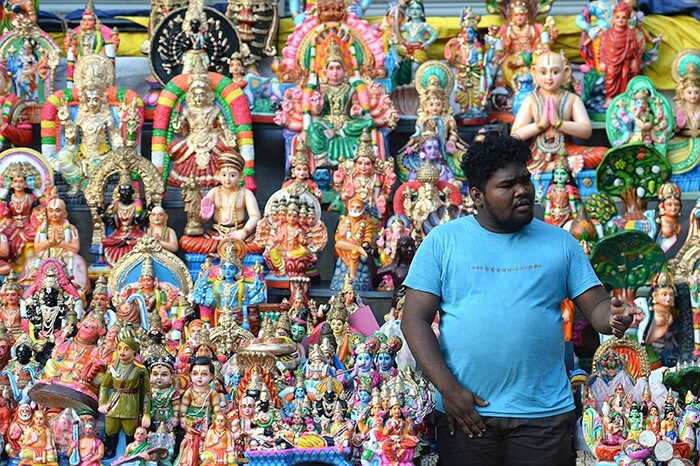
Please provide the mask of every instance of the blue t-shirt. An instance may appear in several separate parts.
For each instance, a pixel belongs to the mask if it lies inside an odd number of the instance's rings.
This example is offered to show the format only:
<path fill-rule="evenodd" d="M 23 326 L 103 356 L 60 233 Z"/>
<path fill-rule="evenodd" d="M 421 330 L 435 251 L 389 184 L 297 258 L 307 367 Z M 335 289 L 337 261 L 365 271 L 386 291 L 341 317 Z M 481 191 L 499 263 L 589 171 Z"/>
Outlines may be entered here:
<path fill-rule="evenodd" d="M 437 227 L 427 236 L 418 249 L 404 284 L 413 289 L 430 293 L 440 297 L 440 348 L 446 363 L 461 385 L 489 402 L 489 406 L 476 408 L 481 415 L 504 417 L 544 417 L 565 413 L 575 408 L 565 367 L 561 309 L 561 301 L 565 298 L 574 298 L 600 283 L 581 247 L 568 232 L 535 219 L 520 231 L 507 234 L 495 233 L 481 227 L 474 216 L 466 216 Z M 441 398 L 438 392 L 437 409 L 444 411 Z"/>

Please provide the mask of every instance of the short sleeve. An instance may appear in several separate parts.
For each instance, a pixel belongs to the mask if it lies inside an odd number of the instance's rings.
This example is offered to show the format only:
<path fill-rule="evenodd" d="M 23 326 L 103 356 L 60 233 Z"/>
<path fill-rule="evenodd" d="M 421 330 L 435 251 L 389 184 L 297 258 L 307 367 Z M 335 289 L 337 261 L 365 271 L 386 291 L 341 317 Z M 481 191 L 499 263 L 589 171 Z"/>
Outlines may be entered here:
<path fill-rule="evenodd" d="M 601 284 L 588 258 L 583 250 L 573 237 L 569 236 L 567 239 L 567 255 L 570 259 L 568 263 L 567 283 L 568 297 L 574 299 L 593 287 L 602 285 Z"/>
<path fill-rule="evenodd" d="M 412 262 L 407 276 L 403 285 L 418 291 L 428 292 L 439 297 L 442 295 L 442 249 L 440 238 L 440 229 L 438 228 L 429 233 L 419 247 Z"/>

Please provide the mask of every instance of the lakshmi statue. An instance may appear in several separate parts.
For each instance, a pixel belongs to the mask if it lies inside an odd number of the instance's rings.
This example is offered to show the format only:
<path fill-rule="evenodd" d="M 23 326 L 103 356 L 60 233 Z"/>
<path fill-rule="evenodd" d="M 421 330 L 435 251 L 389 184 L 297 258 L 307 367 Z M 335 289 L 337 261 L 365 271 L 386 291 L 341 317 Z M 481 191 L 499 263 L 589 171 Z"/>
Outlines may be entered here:
<path fill-rule="evenodd" d="M 545 222 L 558 227 L 568 229 L 570 223 L 576 217 L 582 201 L 576 185 L 572 179 L 567 156 L 565 152 L 561 152 L 558 156 L 554 168 L 551 181 L 545 195 L 545 209 L 544 218 Z"/>
<path fill-rule="evenodd" d="M 218 156 L 215 178 L 219 184 L 211 189 L 200 201 L 200 222 L 212 219 L 213 231 L 207 232 L 203 236 L 185 235 L 180 240 L 180 244 L 183 250 L 187 252 L 206 254 L 215 253 L 223 243 L 230 240 L 244 241 L 250 239 L 255 232 L 256 225 L 261 217 L 260 211 L 255 196 L 252 191 L 242 185 L 244 165 L 244 160 L 238 153 L 231 151 L 225 151 Z M 190 205 L 197 201 L 198 196 L 191 196 L 190 203 L 186 208 L 193 210 L 198 206 Z"/>
<path fill-rule="evenodd" d="M 368 103 L 361 100 L 357 90 L 357 79 L 348 75 L 344 56 L 337 42 L 333 40 L 329 43 L 325 63 L 325 73 L 321 80 L 318 90 L 309 96 L 309 104 L 312 116 L 312 121 L 307 130 L 307 144 L 316 161 L 317 167 L 326 166 L 337 167 L 340 160 L 350 154 L 354 154 L 362 131 L 375 129 L 375 124 L 367 107 Z"/>
<path fill-rule="evenodd" d="M 658 199 L 657 216 L 656 220 L 660 225 L 658 232 L 657 242 L 665 252 L 672 248 L 679 238 L 682 231 L 682 227 L 679 221 L 682 212 L 681 191 L 677 185 L 668 181 L 662 185 L 658 192 Z"/>
<path fill-rule="evenodd" d="M 333 175 L 334 187 L 340 194 L 340 199 L 346 203 L 355 196 L 365 199 L 365 211 L 372 218 L 379 221 L 387 214 L 387 202 L 392 192 L 396 180 L 396 176 L 393 170 L 394 162 L 392 157 L 385 161 L 377 159 L 370 132 L 365 129 L 360 137 L 354 160 L 347 160 L 341 163 Z M 347 204 L 343 210 L 347 211 Z"/>
<path fill-rule="evenodd" d="M 35 256 L 30 257 L 26 262 L 19 283 L 29 283 L 34 280 L 42 260 L 51 257 L 60 259 L 65 265 L 67 273 L 84 294 L 89 294 L 91 286 L 88 276 L 86 262 L 79 253 L 80 247 L 80 240 L 77 229 L 69 222 L 65 202 L 58 197 L 54 197 L 47 202 L 45 218 L 38 226 L 38 230 L 34 242 L 34 248 Z"/>
<path fill-rule="evenodd" d="M 421 0 L 413 0 L 408 4 L 407 13 L 407 19 L 401 25 L 401 31 L 405 44 L 406 52 L 412 63 L 412 73 L 415 73 L 419 66 L 428 60 L 428 50 L 430 46 L 438 37 L 437 31 L 427 23 L 423 3 Z"/>
<path fill-rule="evenodd" d="M 675 57 L 671 69 L 671 73 L 676 85 L 676 90 L 674 100 L 675 107 L 674 112 L 675 119 L 674 132 L 674 137 L 670 140 L 666 156 L 672 166 L 674 174 L 682 174 L 695 169 L 700 161 L 700 50 L 690 49 L 681 52 Z"/>
<path fill-rule="evenodd" d="M 219 159 L 222 155 L 236 150 L 236 138 L 227 123 L 221 110 L 215 102 L 215 94 L 212 88 L 209 74 L 201 58 L 197 58 L 189 76 L 184 108 L 181 113 L 174 116 L 172 122 L 172 130 L 183 138 L 170 143 L 167 149 L 171 159 L 171 166 L 169 176 L 169 183 L 178 186 L 187 181 L 192 173 L 203 188 L 211 187 L 217 184 L 216 172 L 220 166 Z"/>
<path fill-rule="evenodd" d="M 453 114 L 453 110 L 449 103 L 449 96 L 454 85 L 454 75 L 447 64 L 432 60 L 422 64 L 415 74 L 415 82 L 420 102 L 415 125 L 415 131 L 406 145 L 400 151 L 397 158 L 400 181 L 408 181 L 411 168 L 417 171 L 420 163 L 414 160 L 416 155 L 425 150 L 424 145 L 432 137 L 436 137 L 439 142 L 439 153 L 445 158 L 439 162 L 441 166 L 449 168 L 449 172 L 441 168 L 441 176 L 446 180 L 463 177 L 463 173 L 459 165 L 461 159 L 467 148 L 467 144 L 459 137 L 457 124 Z M 430 162 L 437 165 L 437 160 Z"/>
<path fill-rule="evenodd" d="M 386 227 L 381 229 L 378 236 L 377 243 L 380 253 L 379 257 L 381 265 L 385 266 L 393 261 L 397 250 L 397 241 L 403 236 L 410 236 L 409 220 L 403 215 L 393 215 L 387 222 Z"/>
<path fill-rule="evenodd" d="M 547 13 L 551 9 L 552 0 L 539 1 L 533 0 L 489 0 L 486 5 L 489 13 L 498 13 L 504 20 L 506 24 L 498 28 L 497 36 L 501 42 L 503 56 L 500 62 L 500 67 L 504 83 L 514 90 L 514 78 L 520 74 L 529 74 L 528 65 L 536 58 L 535 54 L 540 51 L 549 51 L 552 44 L 558 35 L 558 30 L 554 27 L 552 18 L 548 17 L 544 25 L 535 21 L 538 15 Z"/>
<path fill-rule="evenodd" d="M 215 327 L 219 316 L 226 308 L 232 308 L 236 317 L 236 322 L 246 329 L 250 328 L 246 306 L 266 301 L 266 290 L 265 283 L 260 274 L 261 270 L 260 263 L 253 267 L 244 267 L 241 262 L 241 257 L 245 251 L 245 247 L 240 241 L 232 240 L 222 244 L 219 254 L 221 258 L 221 263 L 219 267 L 202 273 L 194 285 L 193 302 L 200 306 L 200 313 L 202 321 Z"/>
<path fill-rule="evenodd" d="M 108 56 L 113 68 L 119 43 L 118 30 L 115 28 L 110 28 L 102 24 L 96 16 L 94 7 L 93 0 L 88 0 L 86 7 L 82 15 L 81 21 L 79 26 L 68 32 L 64 40 L 64 45 L 67 52 L 67 83 L 68 88 L 72 88 L 76 62 L 85 56 L 93 54 Z"/>
<path fill-rule="evenodd" d="M 532 158 L 527 166 L 532 173 L 549 172 L 553 170 L 557 155 L 564 147 L 567 152 L 571 171 L 576 173 L 583 169 L 593 169 L 599 164 L 607 148 L 601 147 L 581 147 L 566 141 L 567 136 L 588 139 L 592 133 L 591 123 L 582 101 L 577 95 L 564 89 L 571 76 L 571 70 L 567 60 L 561 54 L 546 52 L 539 56 L 531 71 L 538 85 L 537 89 L 525 99 L 512 126 L 511 135 L 526 139 L 535 138 L 532 147 Z"/>
<path fill-rule="evenodd" d="M 365 278 L 363 273 L 359 278 L 357 274 L 361 264 L 368 268 L 367 263 L 375 259 L 368 254 L 368 248 L 372 248 L 375 243 L 374 237 L 375 233 L 374 221 L 365 212 L 365 199 L 355 196 L 347 201 L 347 214 L 341 217 L 335 233 L 335 250 L 338 257 L 334 278 L 338 275 L 348 273 L 353 281 L 360 286 L 364 286 Z"/>
<path fill-rule="evenodd" d="M 485 71 L 485 61 L 484 46 L 479 42 L 477 28 L 480 17 L 472 12 L 471 7 L 467 7 L 462 10 L 461 21 L 461 30 L 458 36 L 449 40 L 446 44 L 444 54 L 447 61 L 457 68 L 457 87 L 455 91 L 455 100 L 460 106 L 460 115 L 469 118 L 482 118 L 486 117 L 484 109 L 487 101 L 488 93 Z M 447 93 L 451 89 L 446 89 Z"/>
<path fill-rule="evenodd" d="M 135 189 L 129 170 L 121 170 L 119 178 L 119 182 L 112 195 L 112 201 L 108 208 L 100 213 L 104 224 L 113 228 L 112 233 L 105 237 L 102 241 L 105 257 L 109 265 L 114 266 L 119 259 L 131 251 L 139 238 L 144 235 L 143 226 L 145 219 L 140 195 Z"/>
<path fill-rule="evenodd" d="M 413 421 L 405 416 L 403 412 L 403 406 L 398 395 L 394 393 L 389 400 L 389 407 L 388 416 L 383 425 L 374 427 L 378 430 L 376 436 L 380 443 L 382 463 L 389 463 L 401 466 L 408 466 L 412 463 L 412 459 L 414 452 L 419 440 L 414 434 L 413 429 Z"/>

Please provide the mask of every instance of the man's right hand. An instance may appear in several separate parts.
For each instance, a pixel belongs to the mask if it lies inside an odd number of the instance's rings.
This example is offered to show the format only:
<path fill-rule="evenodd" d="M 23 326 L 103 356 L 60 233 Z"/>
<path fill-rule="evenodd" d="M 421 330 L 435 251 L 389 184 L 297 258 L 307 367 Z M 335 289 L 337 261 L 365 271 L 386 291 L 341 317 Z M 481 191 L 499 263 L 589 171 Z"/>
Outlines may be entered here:
<path fill-rule="evenodd" d="M 475 406 L 486 407 L 489 403 L 463 387 L 458 387 L 460 389 L 441 392 L 443 404 L 447 417 L 448 427 L 451 435 L 454 435 L 456 426 L 460 427 L 468 437 L 480 436 L 485 432 L 486 428 L 484 421 L 476 411 Z"/>

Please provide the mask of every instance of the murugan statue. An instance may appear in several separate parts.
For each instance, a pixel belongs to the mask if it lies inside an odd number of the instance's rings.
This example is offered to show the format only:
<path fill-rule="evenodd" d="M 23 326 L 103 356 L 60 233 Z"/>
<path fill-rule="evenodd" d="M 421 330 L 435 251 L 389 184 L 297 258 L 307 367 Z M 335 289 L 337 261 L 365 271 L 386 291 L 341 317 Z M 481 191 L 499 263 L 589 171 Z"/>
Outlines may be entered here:
<path fill-rule="evenodd" d="M 96 54 L 106 56 L 110 61 L 113 69 L 119 43 L 118 30 L 115 28 L 110 28 L 102 24 L 96 16 L 94 7 L 93 0 L 88 0 L 86 7 L 82 15 L 80 25 L 69 32 L 64 39 L 64 45 L 66 50 L 68 63 L 67 68 L 67 80 L 69 89 L 73 86 L 74 73 L 77 61 L 86 56 Z"/>
<path fill-rule="evenodd" d="M 393 170 L 393 157 L 386 160 L 377 159 L 370 132 L 366 129 L 360 136 L 354 160 L 347 160 L 341 163 L 333 175 L 333 186 L 339 193 L 340 198 L 346 205 L 344 210 L 347 211 L 347 204 L 350 199 L 356 196 L 365 199 L 365 210 L 370 217 L 377 220 L 383 219 L 387 212 L 387 204 L 397 178 Z"/>
<path fill-rule="evenodd" d="M 73 195 L 86 188 L 90 174 L 95 172 L 98 166 L 105 162 L 111 151 L 124 145 L 135 147 L 143 120 L 143 102 L 133 91 L 119 91 L 114 94 L 114 68 L 106 57 L 92 54 L 83 58 L 76 64 L 75 83 L 77 90 L 68 92 L 59 91 L 53 95 L 42 112 L 42 120 L 53 122 L 42 125 L 42 152 L 52 163 L 55 170 L 59 171 L 70 187 L 68 194 Z M 112 106 L 119 106 L 118 119 L 112 111 Z"/>
<path fill-rule="evenodd" d="M 535 138 L 532 147 L 532 158 L 527 166 L 532 173 L 551 172 L 556 161 L 556 157 L 565 147 L 571 169 L 575 173 L 583 169 L 592 169 L 597 167 L 606 151 L 605 147 L 585 147 L 577 146 L 566 140 L 571 137 L 586 139 L 592 134 L 591 122 L 581 99 L 575 94 L 564 89 L 571 76 L 571 70 L 567 60 L 561 54 L 546 52 L 539 56 L 531 71 L 538 85 L 537 89 L 525 99 L 516 117 L 511 129 L 511 135 L 516 135 L 525 140 Z"/>
<path fill-rule="evenodd" d="M 700 50 L 690 49 L 681 52 L 676 56 L 671 67 L 671 73 L 676 85 L 676 90 L 674 98 L 674 109 L 675 123 L 673 131 L 673 137 L 669 142 L 666 156 L 672 166 L 673 174 L 683 174 L 691 171 L 695 172 L 700 160 Z"/>
<path fill-rule="evenodd" d="M 406 145 L 402 148 L 397 156 L 399 180 L 404 181 L 409 180 L 411 171 L 417 171 L 420 166 L 428 161 L 432 164 L 441 166 L 441 178 L 452 181 L 455 177 L 464 178 L 459 163 L 467 148 L 466 144 L 459 135 L 456 121 L 453 115 L 453 110 L 449 103 L 449 96 L 454 84 L 454 75 L 447 64 L 432 60 L 424 63 L 417 71 L 415 75 L 415 82 L 419 97 L 419 108 L 417 112 L 418 117 L 415 124 L 415 131 Z M 428 150 L 425 146 L 430 138 L 436 138 L 438 143 L 436 156 L 427 157 Z M 422 160 L 418 160 L 421 153 L 425 154 Z"/>
<path fill-rule="evenodd" d="M 244 160 L 237 152 L 227 151 L 218 156 L 215 178 L 219 185 L 214 187 L 203 197 L 188 192 L 187 197 L 189 201 L 185 208 L 193 225 L 212 219 L 212 231 L 194 235 L 199 231 L 191 231 L 180 239 L 180 245 L 185 252 L 207 254 L 217 251 L 221 243 L 231 240 L 246 241 L 254 235 L 256 226 L 261 217 L 260 211 L 255 196 L 252 191 L 242 185 L 244 166 Z M 195 205 L 199 199 L 199 206 Z"/>
<path fill-rule="evenodd" d="M 455 100 L 460 106 L 460 115 L 469 118 L 482 118 L 486 116 L 484 109 L 487 101 L 488 93 L 485 69 L 485 52 L 484 47 L 479 41 L 477 29 L 480 16 L 474 14 L 469 6 L 462 11 L 461 20 L 461 30 L 458 36 L 449 40 L 446 45 L 444 53 L 447 61 L 457 69 L 457 87 L 455 93 Z"/>

